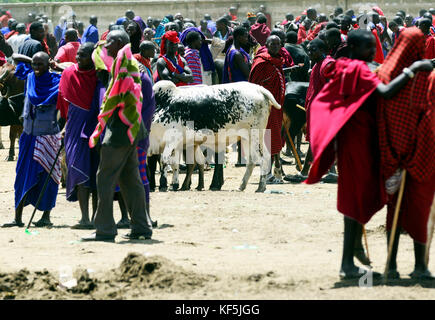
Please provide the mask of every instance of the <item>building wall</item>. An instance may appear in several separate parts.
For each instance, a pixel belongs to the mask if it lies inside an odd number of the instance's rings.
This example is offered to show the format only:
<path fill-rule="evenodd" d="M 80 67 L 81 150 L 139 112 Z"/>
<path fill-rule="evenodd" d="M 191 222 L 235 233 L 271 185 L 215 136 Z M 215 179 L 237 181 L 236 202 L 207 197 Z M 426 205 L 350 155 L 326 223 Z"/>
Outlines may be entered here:
<path fill-rule="evenodd" d="M 377 2 L 364 2 L 356 0 L 320 0 L 314 4 L 312 0 L 285 1 L 269 0 L 264 1 L 240 0 L 184 0 L 180 1 L 170 0 L 157 1 L 153 0 L 145 0 L 141 1 L 73 2 L 25 3 L 3 4 L 2 7 L 9 9 L 18 20 L 24 21 L 29 12 L 46 13 L 56 25 L 62 15 L 66 15 L 73 10 L 78 18 L 87 25 L 89 18 L 92 14 L 97 15 L 99 19 L 98 25 L 104 29 L 113 21 L 124 14 L 126 10 L 131 9 L 145 20 L 149 16 L 160 19 L 165 15 L 179 12 L 184 16 L 199 22 L 205 13 L 210 14 L 214 20 L 226 13 L 228 8 L 235 3 L 240 3 L 239 20 L 250 11 L 256 11 L 261 4 L 266 5 L 267 11 L 271 14 L 273 23 L 283 20 L 288 12 L 298 15 L 302 10 L 311 6 L 317 9 L 319 13 L 332 13 L 336 6 L 352 9 L 357 13 L 366 11 L 377 4 L 382 9 L 387 17 L 391 18 L 398 10 L 402 9 L 416 17 L 421 8 L 428 9 L 435 6 L 433 2 L 426 0 L 417 0 L 413 1 L 399 0 L 392 2 L 388 0 L 381 0 Z"/>

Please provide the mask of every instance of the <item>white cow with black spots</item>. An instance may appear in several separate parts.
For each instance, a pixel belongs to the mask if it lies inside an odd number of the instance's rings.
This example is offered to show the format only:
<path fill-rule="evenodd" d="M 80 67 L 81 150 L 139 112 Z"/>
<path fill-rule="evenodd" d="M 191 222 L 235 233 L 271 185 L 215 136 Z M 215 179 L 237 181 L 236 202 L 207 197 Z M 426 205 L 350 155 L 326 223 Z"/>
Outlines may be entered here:
<path fill-rule="evenodd" d="M 194 159 L 188 159 L 187 163 L 193 167 L 195 161 L 204 164 L 205 160 L 199 146 L 205 147 L 216 152 L 215 157 L 216 163 L 211 190 L 220 190 L 223 183 L 223 155 L 227 146 L 241 140 L 242 148 L 246 153 L 248 161 L 245 173 L 239 190 L 243 191 L 245 189 L 256 163 L 260 163 L 261 167 L 260 183 L 256 192 L 263 192 L 266 188 L 266 175 L 270 168 L 270 153 L 263 143 L 271 107 L 282 108 L 267 89 L 252 83 L 246 82 L 207 86 L 176 87 L 171 81 L 158 81 L 153 88 L 155 93 L 156 107 L 152 126 L 166 129 L 161 137 L 161 143 L 165 145 L 162 156 L 163 163 L 177 163 L 182 150 L 193 150 Z M 185 179 L 191 179 L 188 174 Z M 265 136 L 270 138 L 270 133 Z M 189 160 L 194 160 L 190 164 Z"/>

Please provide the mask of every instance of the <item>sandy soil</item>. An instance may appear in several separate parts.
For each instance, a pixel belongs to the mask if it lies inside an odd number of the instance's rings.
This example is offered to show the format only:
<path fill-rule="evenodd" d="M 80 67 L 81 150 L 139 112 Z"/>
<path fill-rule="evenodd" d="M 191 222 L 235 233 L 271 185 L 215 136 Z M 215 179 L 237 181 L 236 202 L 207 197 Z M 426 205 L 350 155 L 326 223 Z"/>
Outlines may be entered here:
<path fill-rule="evenodd" d="M 80 214 L 78 203 L 68 203 L 65 198 L 65 189 L 60 189 L 56 206 L 52 212 L 53 229 L 32 229 L 40 232 L 36 235 L 27 235 L 23 228 L 0 229 L 0 297 L 22 299 L 69 299 L 74 298 L 85 299 L 273 299 L 435 299 L 434 284 L 413 282 L 408 275 L 413 269 L 414 261 L 412 242 L 409 236 L 402 235 L 399 251 L 398 264 L 402 279 L 386 287 L 377 281 L 372 288 L 360 288 L 357 281 L 340 281 L 338 276 L 343 238 L 343 216 L 336 211 L 336 184 L 298 185 L 289 184 L 268 186 L 268 190 L 280 190 L 286 194 L 258 194 L 254 192 L 257 187 L 259 168 L 255 169 L 247 189 L 244 193 L 236 192 L 245 168 L 236 168 L 230 164 L 224 171 L 225 183 L 221 192 L 202 191 L 151 193 L 151 217 L 158 220 L 159 226 L 154 232 L 153 240 L 129 242 L 118 236 L 115 243 L 85 243 L 77 241 L 90 231 L 69 229 L 78 221 Z M 13 220 L 14 196 L 15 162 L 5 162 L 7 150 L 0 150 L 0 224 Z M 385 208 L 366 225 L 370 256 L 375 271 L 383 272 L 386 259 Z M 78 286 L 70 290 L 59 288 L 59 268 L 69 266 L 76 271 Z M 27 206 L 24 212 L 24 221 L 28 223 L 33 207 Z M 1 128 L 4 146 L 10 146 L 7 140 L 8 128 Z M 285 173 L 296 173 L 294 166 L 285 165 Z M 212 171 L 206 171 L 206 186 L 210 185 Z M 120 210 L 115 202 L 115 220 L 120 219 Z M 431 260 L 430 267 L 435 272 L 435 262 Z M 118 230 L 120 236 L 128 230 Z M 196 185 L 197 179 L 195 175 L 192 186 Z M 34 219 L 39 219 L 40 211 Z M 126 256 L 133 252 L 138 254 Z"/>

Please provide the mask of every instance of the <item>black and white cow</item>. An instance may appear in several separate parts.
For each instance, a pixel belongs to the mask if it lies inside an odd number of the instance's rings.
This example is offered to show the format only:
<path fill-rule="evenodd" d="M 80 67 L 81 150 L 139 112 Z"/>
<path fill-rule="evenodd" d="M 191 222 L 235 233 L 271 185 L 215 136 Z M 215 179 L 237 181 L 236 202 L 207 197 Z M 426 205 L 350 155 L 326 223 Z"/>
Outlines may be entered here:
<path fill-rule="evenodd" d="M 212 185 L 220 187 L 223 183 L 223 155 L 227 146 L 241 140 L 242 148 L 247 152 L 248 164 L 239 190 L 243 191 L 245 189 L 256 163 L 261 163 L 261 175 L 257 192 L 263 192 L 266 188 L 266 175 L 269 171 L 270 161 L 269 151 L 264 146 L 264 135 L 271 107 L 281 108 L 269 91 L 263 87 L 247 82 L 240 82 L 222 85 L 177 87 L 170 81 L 159 81 L 153 86 L 156 102 L 156 110 L 153 121 L 153 125 L 159 124 L 166 129 L 162 137 L 165 146 L 162 156 L 163 163 L 176 163 L 183 149 L 192 150 L 194 156 L 192 160 L 201 164 L 205 162 L 204 156 L 199 151 L 199 146 L 215 151 L 216 165 Z M 222 169 L 222 175 L 218 171 Z"/>

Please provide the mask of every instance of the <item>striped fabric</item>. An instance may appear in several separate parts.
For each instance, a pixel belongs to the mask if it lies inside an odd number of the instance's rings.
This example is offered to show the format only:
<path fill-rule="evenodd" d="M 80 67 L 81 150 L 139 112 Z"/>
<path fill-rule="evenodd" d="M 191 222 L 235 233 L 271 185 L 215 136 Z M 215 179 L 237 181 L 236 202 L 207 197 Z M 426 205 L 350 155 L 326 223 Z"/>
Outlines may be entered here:
<path fill-rule="evenodd" d="M 58 152 L 61 145 L 61 137 L 60 133 L 53 135 L 44 135 L 36 137 L 35 147 L 34 151 L 33 158 L 36 161 L 49 173 Z M 60 162 L 60 158 L 58 158 L 52 173 L 51 176 L 54 181 L 58 184 L 60 183 L 61 175 Z"/>
<path fill-rule="evenodd" d="M 194 81 L 188 85 L 198 85 L 203 83 L 202 78 L 201 65 L 201 61 L 200 57 L 199 50 L 188 48 L 185 51 L 185 58 L 187 63 L 193 74 Z"/>

